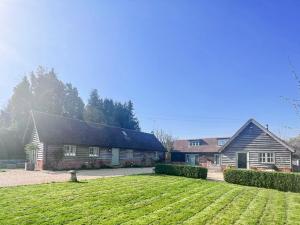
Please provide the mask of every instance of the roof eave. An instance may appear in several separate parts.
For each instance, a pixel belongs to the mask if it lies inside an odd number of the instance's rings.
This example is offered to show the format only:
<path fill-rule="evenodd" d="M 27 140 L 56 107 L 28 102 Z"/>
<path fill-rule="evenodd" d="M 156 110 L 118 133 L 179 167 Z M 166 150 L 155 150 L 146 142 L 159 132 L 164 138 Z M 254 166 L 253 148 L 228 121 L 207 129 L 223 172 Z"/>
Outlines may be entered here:
<path fill-rule="evenodd" d="M 219 150 L 220 153 L 225 150 L 228 145 L 243 131 L 250 123 L 252 123 L 261 129 L 266 133 L 271 136 L 271 137 L 282 145 L 287 148 L 287 150 L 291 151 L 293 154 L 295 151 L 295 149 L 288 145 L 275 135 L 271 132 L 256 121 L 255 119 L 251 118 L 228 140 Z"/>

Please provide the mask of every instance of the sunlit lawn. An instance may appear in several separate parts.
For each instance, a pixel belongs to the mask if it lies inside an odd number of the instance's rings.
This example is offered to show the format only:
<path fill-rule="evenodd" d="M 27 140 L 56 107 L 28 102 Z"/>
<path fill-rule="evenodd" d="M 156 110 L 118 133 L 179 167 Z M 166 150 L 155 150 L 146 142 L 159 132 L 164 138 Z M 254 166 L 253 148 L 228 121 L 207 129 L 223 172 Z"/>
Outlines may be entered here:
<path fill-rule="evenodd" d="M 5 188 L 0 188 L 0 224 L 122 224 L 230 224 L 300 224 L 300 194 L 279 192 L 274 190 L 261 189 L 228 184 L 221 182 L 213 182 L 179 177 L 167 176 L 142 175 L 140 176 L 133 176 L 109 178 L 88 181 L 81 183 L 58 183 Z"/>

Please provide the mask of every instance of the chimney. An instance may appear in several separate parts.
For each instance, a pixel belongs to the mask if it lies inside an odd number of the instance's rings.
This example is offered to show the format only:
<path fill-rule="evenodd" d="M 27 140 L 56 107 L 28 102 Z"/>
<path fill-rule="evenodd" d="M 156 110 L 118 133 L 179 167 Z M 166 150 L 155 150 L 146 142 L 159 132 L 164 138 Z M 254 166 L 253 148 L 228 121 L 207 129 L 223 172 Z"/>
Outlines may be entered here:
<path fill-rule="evenodd" d="M 269 130 L 269 126 L 270 125 L 266 124 L 266 129 Z"/>

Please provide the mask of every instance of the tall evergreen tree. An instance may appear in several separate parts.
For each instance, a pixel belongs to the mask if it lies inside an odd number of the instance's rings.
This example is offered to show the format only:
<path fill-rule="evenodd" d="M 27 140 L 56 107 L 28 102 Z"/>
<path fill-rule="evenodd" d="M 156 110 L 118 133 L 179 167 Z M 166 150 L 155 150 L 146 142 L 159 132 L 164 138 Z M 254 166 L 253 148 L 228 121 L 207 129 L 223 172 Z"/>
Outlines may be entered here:
<path fill-rule="evenodd" d="M 90 97 L 85 108 L 84 120 L 99 123 L 103 123 L 107 125 L 115 126 L 135 130 L 140 130 L 139 122 L 134 113 L 133 103 L 130 101 L 123 104 L 119 102 L 116 102 L 111 99 L 105 98 L 103 101 L 99 96 L 96 89 L 91 92 Z"/>
<path fill-rule="evenodd" d="M 126 106 L 129 115 L 128 116 L 129 125 L 129 129 L 138 130 L 140 130 L 139 122 L 134 112 L 134 109 L 132 101 L 130 101 L 132 100 L 128 101 L 127 106 L 127 108 Z"/>
<path fill-rule="evenodd" d="M 84 115 L 84 119 L 87 121 L 98 123 L 103 123 L 104 121 L 103 106 L 103 102 L 100 98 L 97 90 L 95 88 L 90 94 L 87 105 L 86 104 Z"/>
<path fill-rule="evenodd" d="M 107 99 L 106 97 L 103 102 L 103 111 L 104 117 L 103 122 L 108 125 L 117 126 L 119 126 L 115 118 L 116 109 L 114 101 L 111 99 Z"/>
<path fill-rule="evenodd" d="M 8 108 L 4 108 L 6 109 L 0 110 L 0 128 L 8 128 L 11 124 L 11 116 L 7 109 Z"/>
<path fill-rule="evenodd" d="M 67 83 L 65 86 L 65 92 L 63 106 L 63 115 L 72 118 L 79 119 L 83 119 L 84 108 L 84 104 L 78 93 L 78 91 L 76 87 L 73 87 L 71 83 Z"/>
<path fill-rule="evenodd" d="M 14 88 L 13 94 L 8 104 L 7 109 L 7 113 L 10 114 L 11 121 L 10 122 L 11 127 L 15 128 L 19 132 L 24 132 L 25 128 L 27 124 L 28 118 L 29 113 L 32 108 L 32 94 L 30 88 L 30 84 L 27 78 L 28 77 L 24 77 L 22 81 Z"/>
<path fill-rule="evenodd" d="M 119 103 L 115 103 L 115 110 L 114 119 L 117 126 L 128 129 L 137 130 L 139 131 L 140 130 L 139 123 L 134 113 L 133 103 L 130 101 L 128 102 L 123 104 Z"/>
<path fill-rule="evenodd" d="M 127 120 L 128 116 L 127 110 L 126 109 L 125 104 L 123 104 L 119 102 L 115 102 L 114 105 L 114 120 L 115 126 L 121 127 L 123 128 L 130 129 L 129 126 L 129 121 Z"/>
<path fill-rule="evenodd" d="M 62 115 L 63 113 L 64 97 L 65 93 L 63 81 L 58 80 L 57 76 L 53 69 L 49 71 L 45 70 L 43 67 L 39 67 L 36 72 L 31 73 L 31 87 L 34 98 L 33 99 L 33 105 L 35 109 L 41 111 L 56 114 Z"/>

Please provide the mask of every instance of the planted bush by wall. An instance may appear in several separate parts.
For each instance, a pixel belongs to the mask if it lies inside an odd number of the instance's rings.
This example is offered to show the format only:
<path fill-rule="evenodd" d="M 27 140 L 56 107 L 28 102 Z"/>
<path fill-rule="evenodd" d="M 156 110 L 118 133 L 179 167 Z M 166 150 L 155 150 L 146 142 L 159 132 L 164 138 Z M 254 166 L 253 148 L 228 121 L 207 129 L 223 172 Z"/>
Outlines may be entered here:
<path fill-rule="evenodd" d="M 155 167 L 155 173 L 160 174 L 164 174 L 171 175 L 188 177 L 195 178 L 199 178 L 206 179 L 207 177 L 207 168 L 200 167 L 196 166 L 185 165 L 171 164 L 157 164 Z"/>
<path fill-rule="evenodd" d="M 259 187 L 267 188 L 276 189 L 280 191 L 300 192 L 300 174 L 292 173 L 269 172 L 265 172 L 249 170 L 228 169 L 224 171 L 224 179 L 226 182 L 243 185 Z"/>

